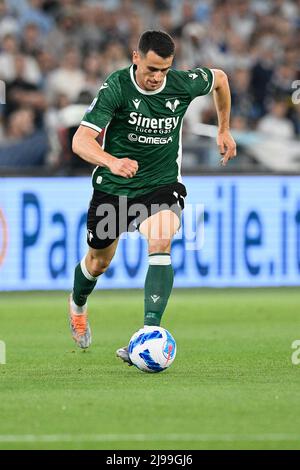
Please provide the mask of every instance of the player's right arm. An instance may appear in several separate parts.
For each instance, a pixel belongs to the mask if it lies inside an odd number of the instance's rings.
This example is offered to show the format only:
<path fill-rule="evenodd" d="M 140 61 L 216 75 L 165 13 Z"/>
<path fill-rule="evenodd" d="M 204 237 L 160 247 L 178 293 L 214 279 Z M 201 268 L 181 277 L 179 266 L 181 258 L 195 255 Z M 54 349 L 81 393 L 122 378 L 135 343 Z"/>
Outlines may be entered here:
<path fill-rule="evenodd" d="M 86 161 L 95 165 L 108 168 L 113 174 L 127 178 L 133 177 L 136 173 L 138 169 L 138 165 L 137 161 L 127 158 L 117 158 L 105 151 L 99 144 L 96 139 L 101 131 L 106 128 L 117 112 L 122 106 L 122 92 L 117 72 L 110 75 L 107 80 L 101 86 L 97 96 L 93 101 L 85 114 L 79 127 L 73 138 L 72 146 L 73 152 L 77 154 Z"/>
<path fill-rule="evenodd" d="M 106 152 L 102 149 L 96 140 L 99 134 L 99 132 L 93 129 L 83 125 L 80 125 L 73 138 L 72 147 L 73 152 L 80 156 L 84 160 L 95 165 L 108 168 L 113 174 L 127 178 L 133 177 L 136 173 L 138 169 L 138 165 L 136 161 L 128 158 L 117 158 Z"/>

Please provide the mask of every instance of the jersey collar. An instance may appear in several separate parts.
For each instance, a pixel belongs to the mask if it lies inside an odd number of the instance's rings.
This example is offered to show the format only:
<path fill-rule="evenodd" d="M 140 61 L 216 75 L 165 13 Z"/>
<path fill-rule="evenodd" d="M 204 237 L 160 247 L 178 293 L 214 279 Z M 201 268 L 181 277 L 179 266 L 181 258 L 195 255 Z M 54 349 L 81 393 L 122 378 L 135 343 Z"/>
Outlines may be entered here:
<path fill-rule="evenodd" d="M 136 81 L 135 76 L 134 63 L 130 68 L 130 76 L 133 83 L 136 88 L 141 94 L 148 95 L 154 95 L 159 93 L 164 89 L 166 85 L 167 77 L 165 77 L 163 83 L 159 89 L 153 91 L 149 91 L 145 90 L 140 87 L 139 86 Z"/>

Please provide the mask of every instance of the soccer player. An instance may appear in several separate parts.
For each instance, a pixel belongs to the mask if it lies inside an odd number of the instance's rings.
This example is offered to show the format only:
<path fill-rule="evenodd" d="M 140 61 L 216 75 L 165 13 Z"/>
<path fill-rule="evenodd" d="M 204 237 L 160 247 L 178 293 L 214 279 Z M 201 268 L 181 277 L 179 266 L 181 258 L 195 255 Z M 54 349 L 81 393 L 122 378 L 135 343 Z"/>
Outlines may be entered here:
<path fill-rule="evenodd" d="M 73 151 L 86 161 L 96 165 L 92 178 L 94 189 L 88 212 L 87 223 L 87 242 L 90 248 L 75 270 L 73 291 L 69 299 L 70 325 L 73 338 L 81 349 L 87 348 L 91 343 L 91 334 L 87 313 L 87 299 L 95 287 L 99 277 L 106 271 L 115 253 L 121 233 L 137 229 L 148 240 L 149 266 L 145 281 L 144 310 L 144 325 L 159 325 L 173 287 L 173 272 L 170 253 L 172 238 L 179 228 L 186 190 L 180 178 L 181 156 L 181 133 L 183 117 L 191 101 L 196 97 L 213 92 L 218 119 L 218 134 L 217 141 L 222 158 L 223 165 L 236 156 L 236 146 L 229 130 L 230 106 L 230 91 L 226 74 L 222 71 L 203 67 L 185 71 L 172 70 L 175 47 L 173 40 L 167 33 L 160 31 L 145 31 L 140 38 L 137 51 L 133 51 L 133 64 L 129 67 L 112 73 L 102 85 L 97 96 L 87 111 L 73 139 Z M 117 357 L 130 364 L 127 346 L 117 350 Z M 105 133 L 103 148 L 98 144 L 97 138 L 104 129 Z"/>

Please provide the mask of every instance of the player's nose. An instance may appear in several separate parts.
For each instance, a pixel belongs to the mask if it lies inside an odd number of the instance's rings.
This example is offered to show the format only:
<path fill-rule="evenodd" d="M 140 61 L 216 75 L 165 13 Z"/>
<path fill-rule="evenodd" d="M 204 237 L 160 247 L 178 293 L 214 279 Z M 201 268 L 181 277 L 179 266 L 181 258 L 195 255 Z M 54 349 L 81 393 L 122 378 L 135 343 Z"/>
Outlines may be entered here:
<path fill-rule="evenodd" d="M 155 72 L 154 76 L 154 80 L 157 82 L 161 82 L 163 78 L 163 73 L 160 71 L 156 71 L 158 72 Z"/>

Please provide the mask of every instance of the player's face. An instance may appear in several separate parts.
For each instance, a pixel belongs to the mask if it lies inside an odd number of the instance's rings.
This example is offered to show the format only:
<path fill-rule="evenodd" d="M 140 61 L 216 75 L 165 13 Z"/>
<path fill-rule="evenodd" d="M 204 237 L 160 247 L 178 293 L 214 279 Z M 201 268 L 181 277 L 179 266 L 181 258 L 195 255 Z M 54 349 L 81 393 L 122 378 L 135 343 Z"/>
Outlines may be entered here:
<path fill-rule="evenodd" d="M 146 55 L 143 55 L 138 52 L 134 51 L 133 54 L 133 63 L 137 66 L 136 73 L 136 79 L 139 86 L 143 89 L 147 91 L 154 91 L 162 86 L 165 77 L 172 64 L 173 60 L 173 55 L 167 58 L 163 58 L 158 55 L 154 52 L 150 50 Z"/>

